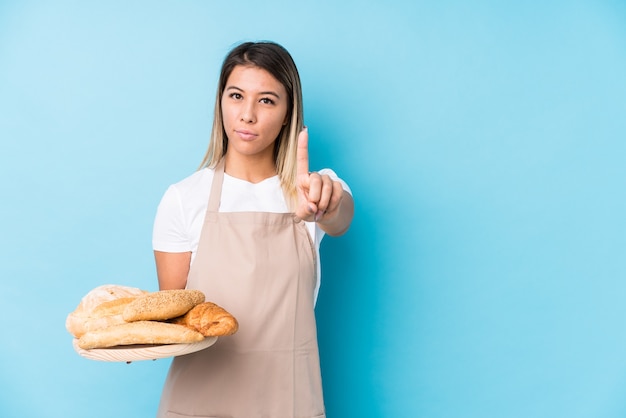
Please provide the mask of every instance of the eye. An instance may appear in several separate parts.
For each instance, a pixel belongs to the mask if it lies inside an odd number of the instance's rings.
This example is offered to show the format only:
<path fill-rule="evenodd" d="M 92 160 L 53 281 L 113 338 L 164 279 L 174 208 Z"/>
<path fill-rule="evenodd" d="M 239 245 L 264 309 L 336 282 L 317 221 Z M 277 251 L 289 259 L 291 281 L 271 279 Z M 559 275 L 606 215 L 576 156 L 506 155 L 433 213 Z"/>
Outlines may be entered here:
<path fill-rule="evenodd" d="M 271 99 L 266 97 L 267 98 L 264 98 L 260 99 L 260 102 L 264 104 L 268 104 L 271 105 L 275 104 L 274 100 Z"/>
<path fill-rule="evenodd" d="M 230 94 L 229 93 L 229 97 L 235 99 L 235 100 L 239 100 L 242 99 L 242 95 L 240 93 L 234 92 Z"/>

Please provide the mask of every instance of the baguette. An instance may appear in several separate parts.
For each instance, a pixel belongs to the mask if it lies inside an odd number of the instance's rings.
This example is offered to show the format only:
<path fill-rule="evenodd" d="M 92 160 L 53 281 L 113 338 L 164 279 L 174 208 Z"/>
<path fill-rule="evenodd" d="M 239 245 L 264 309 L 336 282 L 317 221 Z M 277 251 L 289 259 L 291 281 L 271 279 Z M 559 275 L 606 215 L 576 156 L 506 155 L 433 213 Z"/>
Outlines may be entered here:
<path fill-rule="evenodd" d="M 141 344 L 164 344 L 193 343 L 202 341 L 204 337 L 201 333 L 181 325 L 163 322 L 149 321 L 135 321 L 137 322 L 125 323 L 85 333 L 78 341 L 78 346 L 83 349 L 87 349 L 104 348 L 117 346 Z"/>
<path fill-rule="evenodd" d="M 124 320 L 128 322 L 141 321 L 153 321 L 166 320 L 183 315 L 195 306 L 205 301 L 205 294 L 198 290 L 176 289 L 165 290 L 149 293 L 134 300 L 125 307 L 122 316 Z"/>
<path fill-rule="evenodd" d="M 214 303 L 210 302 L 205 302 L 195 306 L 183 316 L 173 319 L 172 323 L 183 325 L 196 330 L 206 337 L 213 336 L 224 336 L 234 334 L 238 329 L 238 322 L 231 314 L 221 307 Z"/>
<path fill-rule="evenodd" d="M 123 314 L 125 307 L 131 302 L 138 297 L 122 297 L 114 300 L 104 302 L 95 307 L 91 313 L 91 316 L 95 318 L 101 318 L 107 316 L 115 315 L 119 315 Z"/>
<path fill-rule="evenodd" d="M 86 318 L 83 324 L 84 331 L 81 335 L 87 332 L 105 328 L 109 326 L 126 323 L 122 315 L 125 307 L 131 302 L 137 298 L 134 297 L 130 297 L 126 298 L 122 298 L 102 303 L 96 307 L 88 318 Z"/>
<path fill-rule="evenodd" d="M 120 305 L 126 303 L 135 298 L 149 293 L 145 291 L 137 288 L 125 286 L 108 284 L 94 288 L 83 297 L 76 309 L 67 316 L 66 321 L 66 328 L 69 333 L 78 338 L 88 331 L 119 323 L 125 322 L 121 316 L 123 309 Z"/>

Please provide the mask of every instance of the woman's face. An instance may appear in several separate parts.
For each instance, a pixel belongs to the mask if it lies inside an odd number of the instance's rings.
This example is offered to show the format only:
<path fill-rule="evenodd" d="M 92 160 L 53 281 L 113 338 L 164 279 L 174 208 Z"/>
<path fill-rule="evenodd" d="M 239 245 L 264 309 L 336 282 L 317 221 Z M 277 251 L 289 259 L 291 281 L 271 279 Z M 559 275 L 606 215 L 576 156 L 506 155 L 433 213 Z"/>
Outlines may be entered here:
<path fill-rule="evenodd" d="M 237 65 L 232 71 L 227 80 L 221 100 L 221 107 L 224 127 L 228 140 L 227 152 L 239 154 L 248 157 L 259 157 L 273 159 L 273 145 L 287 119 L 288 100 L 286 91 L 283 85 L 268 72 L 257 67 Z"/>

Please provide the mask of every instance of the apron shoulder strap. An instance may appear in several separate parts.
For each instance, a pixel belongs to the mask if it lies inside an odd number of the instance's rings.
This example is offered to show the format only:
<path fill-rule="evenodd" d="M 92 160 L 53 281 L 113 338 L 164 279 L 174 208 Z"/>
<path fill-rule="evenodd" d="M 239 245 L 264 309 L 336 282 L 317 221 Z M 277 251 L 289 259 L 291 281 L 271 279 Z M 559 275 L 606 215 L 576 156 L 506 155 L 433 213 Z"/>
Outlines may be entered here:
<path fill-rule="evenodd" d="M 219 210 L 221 198 L 221 194 L 224 175 L 224 159 L 222 158 L 215 168 L 211 188 L 207 209 L 207 212 L 218 212 Z"/>

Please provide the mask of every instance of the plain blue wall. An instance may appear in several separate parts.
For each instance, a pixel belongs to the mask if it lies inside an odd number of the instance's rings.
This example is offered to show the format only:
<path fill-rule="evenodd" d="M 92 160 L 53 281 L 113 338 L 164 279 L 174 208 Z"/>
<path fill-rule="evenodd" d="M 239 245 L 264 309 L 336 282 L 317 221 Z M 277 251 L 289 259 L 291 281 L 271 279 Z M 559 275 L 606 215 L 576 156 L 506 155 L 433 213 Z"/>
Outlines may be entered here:
<path fill-rule="evenodd" d="M 207 145 L 217 73 L 223 56 L 236 41 L 270 39 L 286 45 L 298 63 L 304 86 L 306 123 L 310 126 L 312 167 L 332 167 L 352 186 L 357 206 L 354 225 L 345 237 L 324 240 L 323 284 L 317 308 L 328 417 L 484 418 L 489 417 L 625 417 L 626 407 L 626 7 L 622 1 L 474 2 L 446 1 L 263 1 L 0 1 L 0 279 L 0 380 L 0 417 L 151 417 L 155 412 L 168 360 L 124 364 L 91 362 L 76 355 L 64 326 L 65 317 L 89 289 L 108 282 L 157 289 L 150 242 L 154 212 L 165 187 L 194 171 Z"/>

